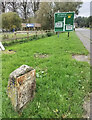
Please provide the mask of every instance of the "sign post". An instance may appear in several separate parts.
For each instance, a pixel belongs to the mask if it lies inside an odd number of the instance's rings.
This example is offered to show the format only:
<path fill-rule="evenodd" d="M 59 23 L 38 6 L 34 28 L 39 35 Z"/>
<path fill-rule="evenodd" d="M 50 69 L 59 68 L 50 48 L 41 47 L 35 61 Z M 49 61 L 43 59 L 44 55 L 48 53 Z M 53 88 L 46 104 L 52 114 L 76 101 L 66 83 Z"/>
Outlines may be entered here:
<path fill-rule="evenodd" d="M 68 32 L 68 38 L 69 36 L 69 32 L 74 30 L 74 12 L 64 12 L 60 13 L 62 12 L 58 12 L 54 14 L 54 31 L 57 32 Z"/>
<path fill-rule="evenodd" d="M 69 36 L 69 31 L 68 33 L 68 38 Z"/>
<path fill-rule="evenodd" d="M 59 37 L 59 31 L 58 33 L 58 39 Z"/>

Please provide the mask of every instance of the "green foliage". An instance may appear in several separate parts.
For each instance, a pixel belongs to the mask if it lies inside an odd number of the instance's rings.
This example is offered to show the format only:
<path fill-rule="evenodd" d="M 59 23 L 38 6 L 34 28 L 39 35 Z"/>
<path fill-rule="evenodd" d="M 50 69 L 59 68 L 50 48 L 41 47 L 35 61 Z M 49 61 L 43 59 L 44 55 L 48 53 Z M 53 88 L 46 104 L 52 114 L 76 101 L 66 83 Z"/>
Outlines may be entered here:
<path fill-rule="evenodd" d="M 53 35 L 53 33 L 51 32 L 47 32 L 47 36 L 49 37 Z"/>
<path fill-rule="evenodd" d="M 56 13 L 59 9 L 60 12 L 64 12 L 75 11 L 75 14 L 78 14 L 79 13 L 79 9 L 81 6 L 82 2 L 81 1 L 79 2 L 75 2 L 75 0 L 70 1 L 72 2 L 62 2 L 58 3 L 60 2 L 55 2 L 54 12 L 55 11 Z"/>
<path fill-rule="evenodd" d="M 36 22 L 41 23 L 42 27 L 42 28 L 46 30 L 47 29 L 53 29 L 54 27 L 54 13 L 59 11 L 60 12 L 64 12 L 75 11 L 75 14 L 78 14 L 79 10 L 79 9 L 81 6 L 82 2 L 74 2 L 76 0 L 73 0 L 73 2 L 57 2 L 51 3 L 52 2 L 47 3 L 49 2 L 44 2 L 40 3 L 38 11 L 37 11 L 35 16 Z"/>
<path fill-rule="evenodd" d="M 88 17 L 84 17 L 78 16 L 80 17 L 75 18 L 75 23 L 77 23 L 78 27 L 92 27 L 92 16 Z"/>
<path fill-rule="evenodd" d="M 26 23 L 35 23 L 36 21 L 35 17 L 29 17 L 26 21 Z M 21 21 L 24 23 L 24 20 Z"/>
<path fill-rule="evenodd" d="M 83 45 L 74 32 L 70 32 L 70 38 L 67 37 L 67 33 L 60 34 L 59 39 L 56 34 L 55 36 L 49 37 L 35 41 L 30 41 L 26 43 L 18 44 L 6 47 L 6 51 L 11 49 L 17 52 L 13 54 L 6 54 L 2 52 L 2 90 L 3 94 L 2 95 L 3 99 L 2 112 L 2 117 L 5 118 L 57 118 L 82 118 L 84 112 L 82 106 L 83 106 L 84 98 L 87 94 L 89 91 L 90 70 L 90 65 L 86 62 L 80 62 L 73 59 L 72 58 L 72 54 L 83 54 L 87 55 L 89 53 L 88 52 Z M 30 66 L 36 69 L 36 91 L 34 99 L 28 103 L 21 114 L 19 114 L 15 112 L 7 95 L 6 91 L 8 82 L 9 74 L 23 64 L 29 65 Z M 45 58 L 36 58 L 33 56 L 37 53 L 40 54 L 45 54 L 49 56 Z"/>
<path fill-rule="evenodd" d="M 17 30 L 21 28 L 21 18 L 16 14 L 18 13 L 13 12 L 9 12 L 7 13 L 3 13 L 2 16 L 2 28 L 8 30 L 12 30 L 13 28 Z"/>
<path fill-rule="evenodd" d="M 53 20 L 54 16 L 52 9 L 52 4 L 49 2 L 50 3 L 46 2 L 47 3 L 43 2 L 41 3 L 40 4 L 39 9 L 36 13 L 36 21 L 39 23 L 41 23 L 42 28 L 46 30 L 49 29 L 53 28 L 52 27 L 52 20 L 54 23 L 54 18 Z"/>

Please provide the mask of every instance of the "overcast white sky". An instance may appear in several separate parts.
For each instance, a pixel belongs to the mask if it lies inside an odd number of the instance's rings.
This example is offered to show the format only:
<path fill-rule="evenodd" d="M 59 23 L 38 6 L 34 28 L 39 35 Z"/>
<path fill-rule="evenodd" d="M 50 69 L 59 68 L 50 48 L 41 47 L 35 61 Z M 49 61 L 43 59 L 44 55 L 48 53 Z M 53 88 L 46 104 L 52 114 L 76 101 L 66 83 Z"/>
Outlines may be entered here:
<path fill-rule="evenodd" d="M 89 17 L 90 15 L 90 3 L 92 0 L 82 0 L 83 2 L 83 4 L 79 11 L 79 15 L 77 16 L 82 16 Z"/>

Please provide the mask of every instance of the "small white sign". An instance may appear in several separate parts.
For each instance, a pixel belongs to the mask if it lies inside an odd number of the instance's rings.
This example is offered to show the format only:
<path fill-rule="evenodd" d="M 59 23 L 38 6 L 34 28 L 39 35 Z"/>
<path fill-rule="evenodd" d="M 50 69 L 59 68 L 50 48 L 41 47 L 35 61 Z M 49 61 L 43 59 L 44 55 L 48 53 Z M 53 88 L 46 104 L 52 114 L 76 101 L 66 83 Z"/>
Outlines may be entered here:
<path fill-rule="evenodd" d="M 66 30 L 72 30 L 73 28 L 73 26 L 71 25 L 66 25 Z"/>
<path fill-rule="evenodd" d="M 55 25 L 56 28 L 62 28 L 63 27 L 62 22 L 56 22 Z"/>

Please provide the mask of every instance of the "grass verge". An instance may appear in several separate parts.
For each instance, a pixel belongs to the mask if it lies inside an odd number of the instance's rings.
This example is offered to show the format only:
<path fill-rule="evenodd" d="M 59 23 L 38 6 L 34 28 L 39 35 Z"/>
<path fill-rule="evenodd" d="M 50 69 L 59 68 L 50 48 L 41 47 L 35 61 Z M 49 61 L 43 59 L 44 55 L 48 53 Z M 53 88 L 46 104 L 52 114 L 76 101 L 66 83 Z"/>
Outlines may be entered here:
<path fill-rule="evenodd" d="M 6 47 L 6 51 L 11 49 L 17 52 L 13 54 L 6 54 L 2 53 L 2 79 L 3 101 L 2 112 L 3 110 L 2 117 L 5 118 L 81 118 L 84 112 L 82 107 L 84 100 L 84 98 L 89 91 L 90 68 L 90 65 L 86 62 L 80 62 L 73 59 L 72 58 L 72 54 L 82 54 L 87 55 L 88 51 L 85 49 L 83 45 L 74 32 L 70 32 L 70 38 L 67 38 L 67 33 L 61 33 L 58 39 L 57 35 L 37 40 L 38 41 L 30 41 L 26 43 L 18 44 Z M 14 110 L 8 97 L 6 93 L 8 81 L 9 74 L 14 70 L 24 64 L 28 65 L 36 69 L 36 93 L 34 98 L 33 101 L 28 103 L 26 107 L 23 111 L 21 115 L 14 111 Z M 40 54 L 38 55 L 44 54 L 48 56 L 43 58 L 39 57 L 34 57 L 35 54 Z"/>

